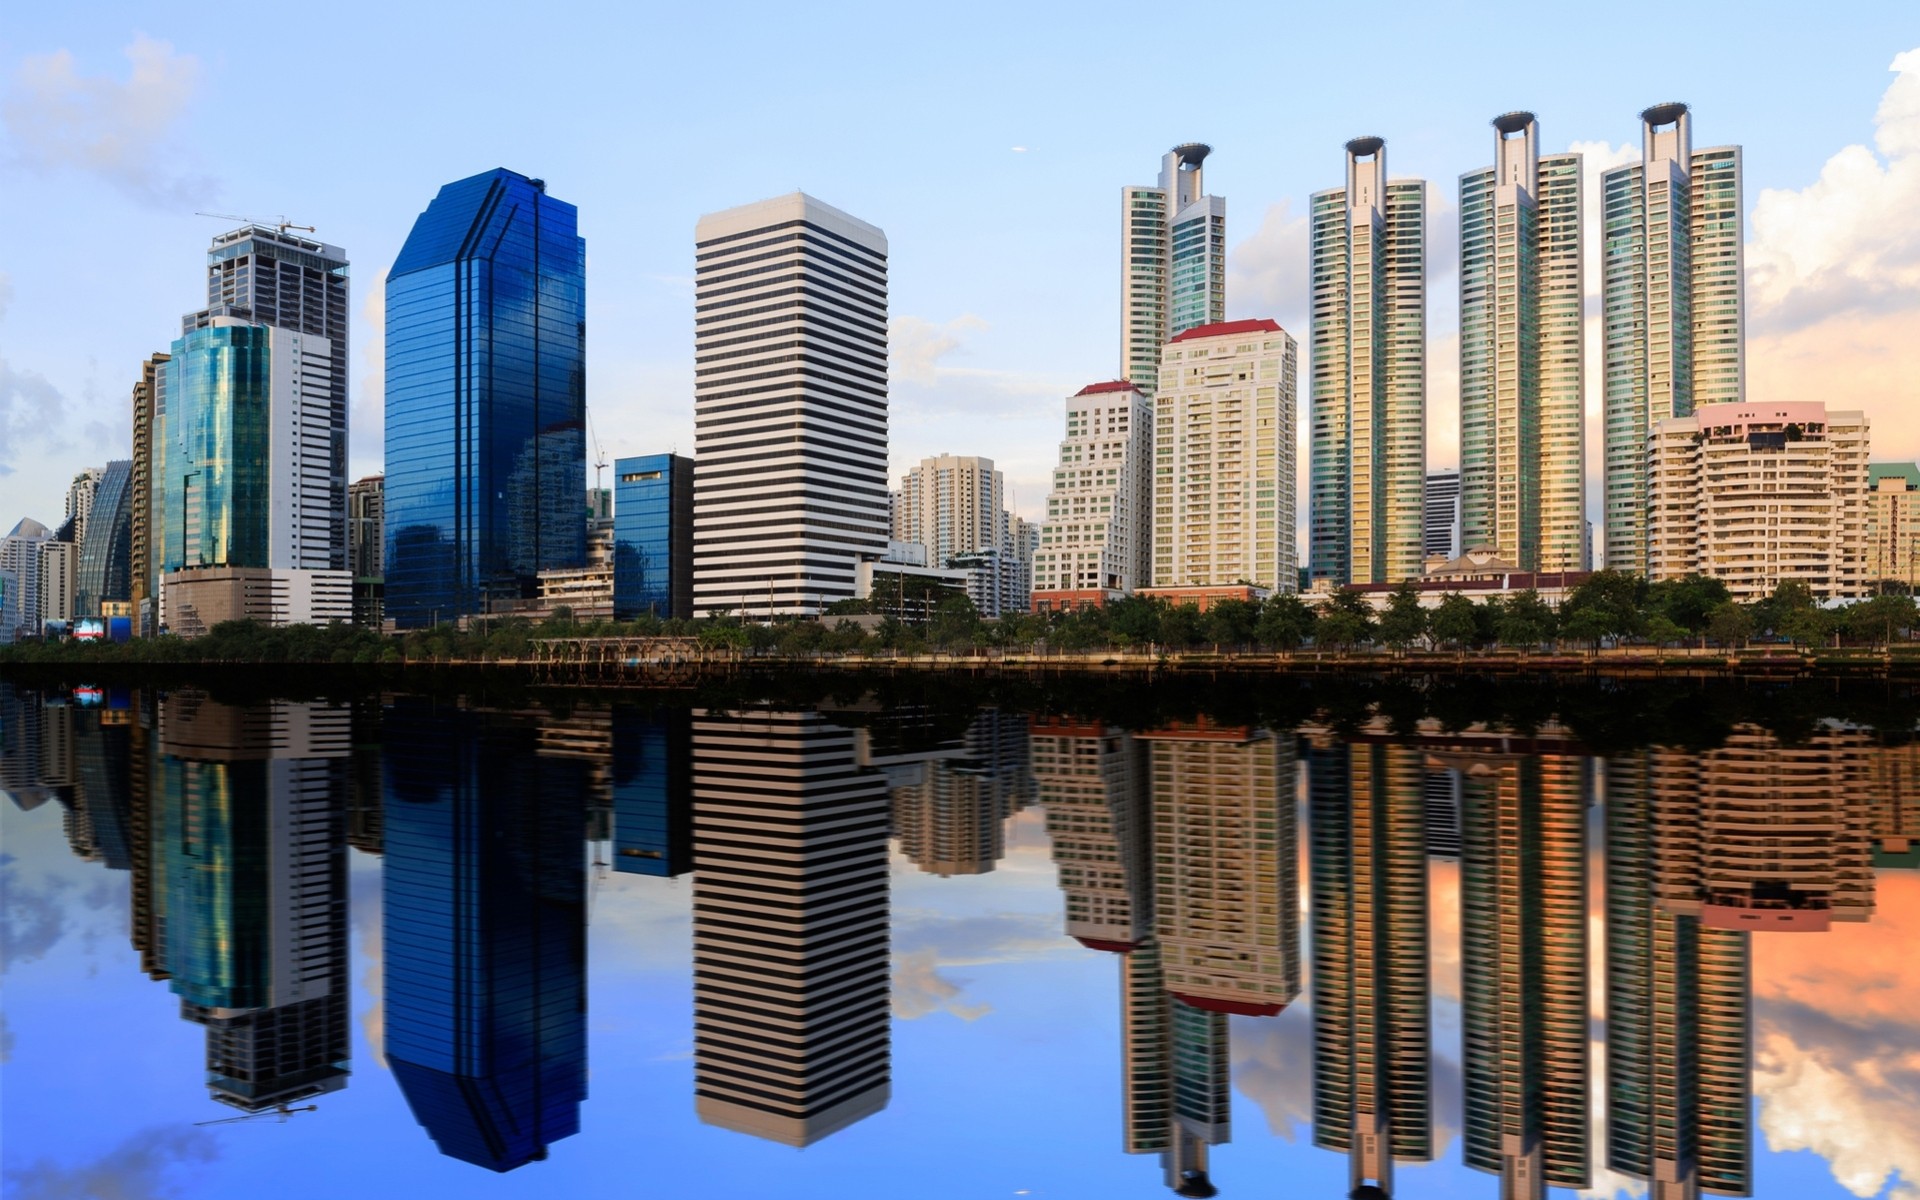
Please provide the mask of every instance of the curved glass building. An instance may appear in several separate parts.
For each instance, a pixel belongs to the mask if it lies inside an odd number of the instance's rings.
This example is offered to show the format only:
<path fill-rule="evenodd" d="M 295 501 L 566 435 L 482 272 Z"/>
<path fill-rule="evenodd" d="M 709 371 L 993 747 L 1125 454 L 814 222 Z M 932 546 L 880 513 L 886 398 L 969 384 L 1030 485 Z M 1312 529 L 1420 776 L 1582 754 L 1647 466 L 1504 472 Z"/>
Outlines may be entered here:
<path fill-rule="evenodd" d="M 537 571 L 585 564 L 586 532 L 581 506 L 585 477 L 584 408 L 584 241 L 577 234 L 577 208 L 547 196 L 544 182 L 501 168 L 444 186 L 412 228 L 386 283 L 386 614 L 401 628 L 423 627 L 535 595 Z"/>
<path fill-rule="evenodd" d="M 85 535 L 81 544 L 76 572 L 74 613 L 81 616 L 100 616 L 102 600 L 129 600 L 131 596 L 131 554 L 133 497 L 131 460 L 117 460 L 109 462 L 95 493 Z"/>

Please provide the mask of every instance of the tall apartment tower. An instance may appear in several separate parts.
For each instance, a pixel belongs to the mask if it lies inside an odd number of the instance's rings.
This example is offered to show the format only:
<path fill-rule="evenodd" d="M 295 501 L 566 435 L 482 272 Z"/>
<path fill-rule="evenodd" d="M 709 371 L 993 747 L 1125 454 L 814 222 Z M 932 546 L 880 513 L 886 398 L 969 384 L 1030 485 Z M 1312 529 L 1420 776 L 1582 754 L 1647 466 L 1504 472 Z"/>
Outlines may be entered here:
<path fill-rule="evenodd" d="M 1192 327 L 1225 321 L 1225 199 L 1203 194 L 1203 163 L 1212 150 L 1206 144 L 1190 143 L 1175 147 L 1164 156 L 1157 187 L 1130 186 L 1123 189 L 1122 373 L 1150 397 L 1156 391 L 1162 346 L 1174 336 Z"/>
<path fill-rule="evenodd" d="M 1387 179 L 1385 140 L 1366 136 L 1346 143 L 1346 186 L 1312 196 L 1311 270 L 1312 286 L 1312 467 L 1310 499 L 1310 572 L 1337 585 L 1396 582 L 1421 575 L 1425 431 L 1425 181 Z"/>
<path fill-rule="evenodd" d="M 1153 425 L 1155 441 L 1153 580 L 1154 588 L 1216 587 L 1247 583 L 1282 593 L 1298 589 L 1298 552 L 1295 524 L 1297 344 L 1271 319 L 1254 319 L 1199 326 L 1175 336 L 1165 347 Z"/>
<path fill-rule="evenodd" d="M 1428 558 L 1437 557 L 1452 559 L 1462 554 L 1461 531 L 1460 475 L 1457 470 L 1428 473 L 1425 483 L 1423 535 L 1423 555 Z"/>
<path fill-rule="evenodd" d="M 1408 747 L 1334 741 L 1308 749 L 1311 884 L 1312 996 L 1315 1053 L 1313 1130 L 1315 1145 L 1348 1153 L 1353 1194 L 1369 1183 L 1390 1195 L 1395 1161 L 1429 1161 L 1433 1154 L 1427 864 L 1424 830 L 1424 753 Z"/>
<path fill-rule="evenodd" d="M 887 239 L 881 230 L 801 192 L 701 217 L 696 234 L 695 533 L 693 603 L 698 618 L 731 612 L 763 620 L 776 614 L 816 615 L 833 602 L 854 597 L 856 562 L 883 558 L 888 540 Z"/>
<path fill-rule="evenodd" d="M 1467 1103 L 1464 1158 L 1469 1166 L 1500 1177 L 1503 1198 L 1542 1200 L 1548 1186 L 1580 1189 L 1589 1185 L 1588 900 L 1585 833 L 1590 787 L 1586 760 L 1571 755 L 1472 753 L 1449 757 L 1464 774 L 1460 897 L 1461 915 L 1463 1070 Z"/>
<path fill-rule="evenodd" d="M 155 522 L 159 511 L 156 505 L 153 474 L 156 422 L 164 391 L 169 353 L 155 353 L 142 364 L 141 378 L 134 384 L 132 395 L 132 471 L 130 485 L 131 528 L 130 533 L 130 590 L 136 630 L 144 637 L 151 633 L 156 618 L 147 601 L 157 596 L 156 555 L 161 539 Z"/>
<path fill-rule="evenodd" d="M 400 628 L 416 628 L 511 606 L 536 595 L 538 571 L 585 565 L 586 523 L 580 519 L 580 497 L 585 477 L 585 249 L 575 206 L 549 196 L 545 181 L 498 169 L 445 185 L 413 225 L 386 283 L 385 510 L 385 614 Z"/>
<path fill-rule="evenodd" d="M 1581 155 L 1540 155 L 1534 114 L 1514 112 L 1494 118 L 1495 164 L 1460 177 L 1460 436 L 1463 551 L 1486 547 L 1529 571 L 1578 571 L 1585 566 Z"/>
<path fill-rule="evenodd" d="M 1646 456 L 1647 439 L 1659 421 L 1688 416 L 1698 404 L 1743 402 L 1745 391 L 1741 147 L 1692 148 L 1689 106 L 1667 102 L 1640 113 L 1643 160 L 1609 170 L 1602 176 L 1605 379 L 1605 558 L 1607 567 L 1644 573 L 1648 569 L 1649 507 Z"/>
<path fill-rule="evenodd" d="M 1092 383 L 1067 400 L 1066 429 L 1047 502 L 1046 518 L 1033 559 L 1033 601 L 1038 609 L 1064 608 L 1116 599 L 1151 582 L 1151 509 L 1153 457 L 1153 410 L 1151 397 L 1128 381 Z"/>
<path fill-rule="evenodd" d="M 1737 1196 L 1752 1194 L 1751 1072 L 1752 1054 L 1751 950 L 1748 932 L 1705 926 L 1694 916 L 1676 914 L 1656 901 L 1662 870 L 1647 753 L 1631 753 L 1606 761 L 1607 938 L 1607 1163 L 1610 1168 L 1648 1181 L 1650 1200 L 1695 1200 L 1700 1193 Z"/>
<path fill-rule="evenodd" d="M 691 756 L 694 856 L 695 1089 L 700 1120 L 796 1147 L 811 1145 L 883 1109 L 890 1098 L 888 799 L 883 776 L 856 765 L 854 734 L 811 713 L 752 711 L 731 714 L 694 711 Z"/>
<path fill-rule="evenodd" d="M 892 512 L 892 540 L 922 544 L 926 548 L 928 565 L 941 568 L 954 556 L 993 551 L 1012 552 L 1011 527 L 1004 476 L 988 457 L 944 455 L 925 458 L 904 475 Z"/>
<path fill-rule="evenodd" d="M 310 347 L 316 338 L 325 339 L 329 356 L 324 364 L 325 380 L 313 389 L 320 394 L 301 415 L 298 437 L 303 441 L 302 492 L 312 494 L 299 519 L 311 528 L 305 539 L 324 542 L 323 562 L 313 569 L 347 570 L 346 473 L 349 404 L 348 393 L 350 305 L 349 264 L 342 248 L 273 228 L 251 225 L 215 237 L 207 253 L 207 308 L 183 316 L 183 336 L 230 318 L 302 335 Z"/>

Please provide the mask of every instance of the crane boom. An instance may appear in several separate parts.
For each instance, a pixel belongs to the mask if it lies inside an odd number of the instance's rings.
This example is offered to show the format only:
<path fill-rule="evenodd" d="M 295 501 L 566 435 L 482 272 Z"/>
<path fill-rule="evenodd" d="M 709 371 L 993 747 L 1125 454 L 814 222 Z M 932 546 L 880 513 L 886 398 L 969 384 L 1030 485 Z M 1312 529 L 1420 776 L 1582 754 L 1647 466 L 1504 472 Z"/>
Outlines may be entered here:
<path fill-rule="evenodd" d="M 274 226 L 279 233 L 284 234 L 287 230 L 292 229 L 308 232 L 317 232 L 316 227 L 294 223 L 283 214 L 277 218 L 266 218 L 252 217 L 236 214 L 227 214 L 207 212 L 195 212 L 197 216 L 233 221 L 248 225 Z"/>

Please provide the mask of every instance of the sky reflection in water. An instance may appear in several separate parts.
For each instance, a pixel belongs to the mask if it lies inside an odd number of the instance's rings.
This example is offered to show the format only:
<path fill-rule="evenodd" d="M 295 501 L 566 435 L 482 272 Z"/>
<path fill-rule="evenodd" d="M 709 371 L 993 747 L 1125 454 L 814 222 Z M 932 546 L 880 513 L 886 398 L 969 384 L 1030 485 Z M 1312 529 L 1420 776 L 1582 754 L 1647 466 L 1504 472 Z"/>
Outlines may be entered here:
<path fill-rule="evenodd" d="M 1920 1197 L 1920 842 L 1919 748 L 1835 721 L 1780 736 L 1742 723 L 1707 748 L 1617 747 L 1603 757 L 1553 721 L 1526 733 L 1370 718 L 1279 731 L 1194 717 L 1133 730 L 1094 719 L 859 703 L 812 709 L 575 706 L 564 713 L 397 696 L 230 704 L 195 691 L 106 691 L 99 705 L 0 686 L 4 839 L 4 1160 L 7 1196 L 563 1194 L 595 1187 L 737 1196 L 1330 1195 L 1370 1183 L 1405 1196 L 1646 1195 L 1653 1180 L 1739 1195 Z"/>

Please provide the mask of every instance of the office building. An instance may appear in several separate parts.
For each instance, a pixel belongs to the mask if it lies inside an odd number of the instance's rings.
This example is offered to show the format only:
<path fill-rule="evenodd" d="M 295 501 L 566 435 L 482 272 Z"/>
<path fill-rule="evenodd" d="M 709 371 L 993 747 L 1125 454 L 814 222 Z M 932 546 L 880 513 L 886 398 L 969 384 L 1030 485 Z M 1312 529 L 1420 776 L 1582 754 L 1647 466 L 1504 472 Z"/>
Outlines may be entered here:
<path fill-rule="evenodd" d="M 1203 194 L 1203 163 L 1212 150 L 1207 144 L 1189 143 L 1175 147 L 1163 157 L 1157 187 L 1123 187 L 1122 266 L 1122 375 L 1149 396 L 1155 394 L 1164 344 L 1174 336 L 1196 326 L 1225 322 L 1225 198 Z"/>
<path fill-rule="evenodd" d="M 615 461 L 616 486 L 613 490 L 613 615 L 616 620 L 627 621 L 649 615 L 663 619 L 687 619 L 693 615 L 693 460 L 681 455 L 661 454 L 622 458 Z"/>
<path fill-rule="evenodd" d="M 142 636 L 151 636 L 158 622 L 158 553 L 162 539 L 158 528 L 153 473 L 157 421 L 166 383 L 166 367 L 171 354 L 157 352 L 142 363 L 142 374 L 132 388 L 132 463 L 130 485 L 130 594 L 135 630 Z"/>
<path fill-rule="evenodd" d="M 349 531 L 349 570 L 355 579 L 378 579 L 384 576 L 384 511 L 385 477 L 381 473 L 364 477 L 349 485 L 347 497 Z"/>
<path fill-rule="evenodd" d="M 1312 387 L 1309 575 L 1335 584 L 1396 582 L 1417 576 L 1421 571 L 1425 466 L 1425 181 L 1388 178 L 1385 140 L 1365 136 L 1347 142 L 1345 187 L 1316 192 L 1311 199 Z"/>
<path fill-rule="evenodd" d="M 539 571 L 585 564 L 585 529 L 578 512 L 585 475 L 585 242 L 578 234 L 576 207 L 548 196 L 544 182 L 500 168 L 444 186 L 414 225 L 387 278 L 385 409 L 385 617 L 401 630 L 452 621 L 534 598 Z"/>
<path fill-rule="evenodd" d="M 1314 1143 L 1349 1154 L 1351 1188 L 1370 1184 L 1391 1195 L 1395 1161 L 1429 1161 L 1433 1156 L 1427 859 L 1424 837 L 1424 753 L 1418 749 L 1370 742 L 1347 743 L 1319 738 L 1308 750 L 1311 898 Z"/>
<path fill-rule="evenodd" d="M 1758 726 L 1738 725 L 1720 745 L 1710 750 L 1660 748 L 1650 752 L 1650 787 L 1655 801 L 1658 896 L 1663 907 L 1716 929 L 1819 933 L 1835 922 L 1866 922 L 1874 912 L 1872 763 L 1877 749 L 1862 732 L 1828 723 L 1789 745 Z"/>
<path fill-rule="evenodd" d="M 1745 396 L 1742 152 L 1738 145 L 1693 149 L 1690 111 L 1685 104 L 1667 103 L 1641 112 L 1642 161 L 1610 169 L 1602 175 L 1605 380 L 1604 533 L 1607 565 L 1615 570 L 1648 571 L 1650 533 L 1646 447 L 1660 421 L 1688 416 L 1700 405 L 1743 403 Z"/>
<path fill-rule="evenodd" d="M 1039 611 L 1105 604 L 1152 583 L 1153 410 L 1151 396 L 1127 380 L 1090 384 L 1067 400 L 1066 427 L 1033 560 L 1033 605 Z"/>
<path fill-rule="evenodd" d="M 207 308 L 183 316 L 182 335 L 233 322 L 266 327 L 296 335 L 292 345 L 307 356 L 299 373 L 303 400 L 297 410 L 275 406 L 271 417 L 276 456 L 295 455 L 298 492 L 292 491 L 292 476 L 280 470 L 273 479 L 279 506 L 291 507 L 300 528 L 301 554 L 312 562 L 302 569 L 347 571 L 346 476 L 350 307 L 349 264 L 342 248 L 273 228 L 251 225 L 214 237 L 207 255 Z"/>
<path fill-rule="evenodd" d="M 1676 914 L 1655 901 L 1662 872 L 1646 753 L 1617 755 L 1606 761 L 1607 937 L 1607 1165 L 1647 1182 L 1650 1200 L 1694 1200 L 1701 1192 L 1744 1197 L 1752 1193 L 1752 1022 L 1750 934 L 1705 926 L 1696 917 Z"/>
<path fill-rule="evenodd" d="M 243 707 L 218 703 L 202 693 L 176 690 L 160 704 L 156 849 L 162 858 L 165 974 L 182 1003 L 182 1017 L 206 1027 L 207 1084 L 215 1099 L 250 1113 L 343 1089 L 349 1072 L 347 903 L 344 808 L 350 713 L 343 706 L 281 701 Z"/>
<path fill-rule="evenodd" d="M 1205 588 L 1246 584 L 1271 591 L 1297 590 L 1298 558 L 1295 524 L 1296 343 L 1276 322 L 1262 319 L 1202 325 L 1175 336 L 1166 346 L 1154 414 L 1153 585 L 1155 589 Z"/>
<path fill-rule="evenodd" d="M 133 585 L 131 548 L 134 515 L 133 464 L 130 460 L 114 460 L 106 467 L 92 497 L 86 535 L 77 548 L 71 615 L 101 616 L 113 602 L 131 602 Z"/>
<path fill-rule="evenodd" d="M 856 765 L 854 734 L 813 714 L 747 710 L 731 714 L 694 711 L 692 765 L 694 800 L 694 1065 L 698 1116 L 707 1123 L 794 1146 L 809 1146 L 883 1109 L 890 1095 L 890 934 L 888 924 L 888 805 L 883 777 Z"/>
<path fill-rule="evenodd" d="M 856 565 L 886 554 L 888 493 L 887 240 L 878 228 L 797 192 L 700 218 L 696 234 L 695 534 L 694 615 L 734 613 L 762 620 L 777 614 L 817 615 L 833 602 L 856 596 Z"/>
<path fill-rule="evenodd" d="M 1495 164 L 1460 176 L 1460 424 L 1462 548 L 1488 547 L 1527 571 L 1584 570 L 1583 313 L 1581 155 L 1541 155 L 1534 114 L 1514 111 L 1494 119 Z"/>
<path fill-rule="evenodd" d="M 1884 581 L 1899 581 L 1910 591 L 1920 582 L 1920 467 L 1913 463 L 1869 463 L 1868 468 L 1868 532 L 1867 581 L 1876 591 Z"/>
<path fill-rule="evenodd" d="M 1423 559 L 1453 560 L 1463 553 L 1461 542 L 1461 514 L 1460 473 L 1456 470 L 1429 473 L 1425 480 L 1423 532 L 1422 547 Z"/>
<path fill-rule="evenodd" d="M 587 1097 L 586 990 L 586 884 L 582 837 L 589 767 L 577 758 L 540 754 L 537 725 L 520 718 L 407 698 L 387 709 L 381 724 L 386 761 L 383 884 L 385 1054 L 408 1107 L 442 1154 L 501 1173 L 547 1157 L 550 1145 L 579 1131 L 579 1108 Z"/>
<path fill-rule="evenodd" d="M 8 644 L 22 637 L 38 637 L 43 632 L 40 559 L 43 545 L 53 540 L 53 531 L 32 518 L 22 518 L 0 542 L 0 644 Z"/>
<path fill-rule="evenodd" d="M 1698 573 L 1722 579 L 1736 602 L 1758 601 L 1787 579 L 1805 583 L 1820 600 L 1863 596 L 1869 589 L 1868 418 L 1860 411 L 1830 411 L 1818 400 L 1773 403 L 1698 405 L 1690 415 L 1656 422 L 1648 441 L 1646 573 L 1654 582 Z"/>
<path fill-rule="evenodd" d="M 1585 832 L 1591 786 L 1588 759 L 1572 754 L 1542 753 L 1523 755 L 1474 750 L 1441 756 L 1464 776 L 1460 892 L 1465 1162 L 1501 1178 L 1501 1196 L 1542 1200 L 1548 1186 L 1579 1189 L 1590 1185 L 1589 1125 L 1588 920 Z"/>
<path fill-rule="evenodd" d="M 1204 722 L 1136 735 L 1148 745 L 1155 870 L 1154 927 L 1169 993 L 1193 1009 L 1264 1017 L 1278 1014 L 1297 994 L 1301 985 L 1297 826 L 1294 804 L 1295 757 L 1292 741 L 1247 728 L 1213 726 Z"/>
<path fill-rule="evenodd" d="M 37 568 L 38 574 L 39 619 L 42 630 L 50 622 L 69 622 L 76 616 L 77 554 L 76 544 L 54 538 L 40 544 Z"/>

